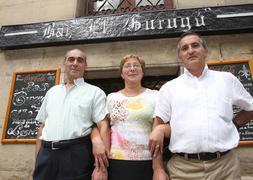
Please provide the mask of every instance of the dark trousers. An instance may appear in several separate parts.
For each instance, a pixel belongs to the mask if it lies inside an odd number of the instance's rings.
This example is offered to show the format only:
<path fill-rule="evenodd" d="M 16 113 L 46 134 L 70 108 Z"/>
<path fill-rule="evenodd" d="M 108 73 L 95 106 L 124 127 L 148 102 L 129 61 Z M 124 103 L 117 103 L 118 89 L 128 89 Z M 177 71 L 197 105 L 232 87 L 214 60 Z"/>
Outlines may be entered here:
<path fill-rule="evenodd" d="M 92 146 L 90 141 L 79 144 L 72 145 L 68 147 L 62 149 L 56 150 L 52 150 L 48 148 L 41 147 L 36 160 L 34 176 L 33 177 L 34 180 L 90 180 L 94 167 L 94 158 L 92 154 Z"/>
<path fill-rule="evenodd" d="M 153 173 L 152 164 L 152 160 L 141 161 L 125 160 L 116 160 L 110 159 L 109 162 L 108 172 L 109 180 L 152 180 Z"/>

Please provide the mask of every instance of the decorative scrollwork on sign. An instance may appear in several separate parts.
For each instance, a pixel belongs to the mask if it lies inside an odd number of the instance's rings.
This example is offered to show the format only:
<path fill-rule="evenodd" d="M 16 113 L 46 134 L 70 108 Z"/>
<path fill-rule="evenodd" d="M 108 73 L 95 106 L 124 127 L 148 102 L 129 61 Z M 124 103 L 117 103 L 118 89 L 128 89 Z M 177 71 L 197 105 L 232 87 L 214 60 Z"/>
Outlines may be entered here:
<path fill-rule="evenodd" d="M 70 28 L 71 27 L 64 25 L 58 26 L 54 23 L 48 23 L 50 24 L 46 24 L 43 35 L 43 37 L 47 39 L 54 38 L 62 38 L 71 39 L 72 33 L 71 35 Z"/>

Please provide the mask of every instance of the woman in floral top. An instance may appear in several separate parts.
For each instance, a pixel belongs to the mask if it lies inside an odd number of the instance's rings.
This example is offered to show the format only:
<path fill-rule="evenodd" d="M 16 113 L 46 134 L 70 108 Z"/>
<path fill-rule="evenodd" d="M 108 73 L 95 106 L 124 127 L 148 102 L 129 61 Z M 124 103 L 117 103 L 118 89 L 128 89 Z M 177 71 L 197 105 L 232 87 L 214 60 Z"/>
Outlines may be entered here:
<path fill-rule="evenodd" d="M 133 55 L 128 55 L 123 58 L 120 64 L 120 69 L 121 77 L 123 78 L 125 86 L 123 90 L 109 94 L 107 98 L 107 107 L 109 114 L 111 131 L 108 176 L 110 180 L 147 180 L 158 179 L 165 180 L 167 177 L 162 165 L 161 159 L 156 157 L 152 157 L 149 147 L 149 136 L 152 130 L 154 119 L 154 109 L 157 95 L 157 91 L 145 88 L 140 84 L 143 77 L 145 69 L 145 62 L 137 56 Z"/>

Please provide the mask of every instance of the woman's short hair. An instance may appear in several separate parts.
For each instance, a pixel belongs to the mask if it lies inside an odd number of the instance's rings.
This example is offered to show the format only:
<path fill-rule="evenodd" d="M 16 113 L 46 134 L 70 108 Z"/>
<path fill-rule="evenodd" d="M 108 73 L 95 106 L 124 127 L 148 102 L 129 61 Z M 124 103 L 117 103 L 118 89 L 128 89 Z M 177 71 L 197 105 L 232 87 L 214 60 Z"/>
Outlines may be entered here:
<path fill-rule="evenodd" d="M 141 65 L 141 67 L 144 74 L 145 72 L 145 61 L 138 56 L 136 55 L 131 54 L 129 55 L 124 56 L 120 63 L 120 69 L 119 70 L 121 74 L 122 72 L 123 67 L 127 60 L 132 59 L 132 58 L 137 60 Z"/>

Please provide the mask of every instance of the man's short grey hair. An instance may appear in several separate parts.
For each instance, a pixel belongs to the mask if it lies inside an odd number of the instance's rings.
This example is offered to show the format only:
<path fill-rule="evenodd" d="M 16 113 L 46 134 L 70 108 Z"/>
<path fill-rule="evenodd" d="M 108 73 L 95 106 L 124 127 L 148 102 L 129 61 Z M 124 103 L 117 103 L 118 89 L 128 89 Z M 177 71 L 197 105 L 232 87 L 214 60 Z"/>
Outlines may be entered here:
<path fill-rule="evenodd" d="M 67 55 L 68 53 L 74 50 L 76 50 L 80 51 L 83 55 L 85 57 L 83 57 L 86 63 L 87 63 L 86 60 L 87 62 L 87 58 L 85 52 L 78 48 L 76 48 L 68 50 L 65 54 L 64 61 L 66 61 Z"/>
<path fill-rule="evenodd" d="M 182 39 L 187 36 L 194 35 L 199 37 L 200 38 L 200 42 L 202 46 L 206 49 L 207 49 L 207 44 L 205 40 L 202 36 L 197 33 L 190 31 L 183 33 L 179 38 L 177 42 L 177 53 L 179 54 L 180 49 L 180 45 L 179 44 Z"/>

